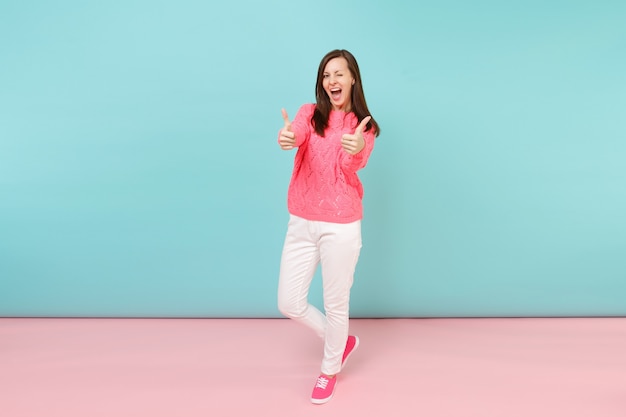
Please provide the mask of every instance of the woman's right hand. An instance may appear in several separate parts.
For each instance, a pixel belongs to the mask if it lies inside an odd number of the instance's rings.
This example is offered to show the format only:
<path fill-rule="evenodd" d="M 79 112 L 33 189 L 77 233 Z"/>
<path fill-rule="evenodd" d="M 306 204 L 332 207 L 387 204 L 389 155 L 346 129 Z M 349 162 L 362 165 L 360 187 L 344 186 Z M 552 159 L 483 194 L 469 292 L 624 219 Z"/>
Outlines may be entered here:
<path fill-rule="evenodd" d="M 294 148 L 296 142 L 295 137 L 295 133 L 291 129 L 291 123 L 289 120 L 287 113 L 285 109 L 281 109 L 284 122 L 284 127 L 280 130 L 279 143 L 281 149 L 286 150 L 290 150 Z"/>

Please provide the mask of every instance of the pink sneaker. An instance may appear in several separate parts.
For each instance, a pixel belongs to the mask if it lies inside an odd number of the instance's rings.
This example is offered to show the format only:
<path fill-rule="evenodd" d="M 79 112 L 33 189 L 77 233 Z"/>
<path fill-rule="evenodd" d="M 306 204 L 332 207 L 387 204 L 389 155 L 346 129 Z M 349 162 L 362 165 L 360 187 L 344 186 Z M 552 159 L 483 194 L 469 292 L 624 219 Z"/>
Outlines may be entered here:
<path fill-rule="evenodd" d="M 323 404 L 327 402 L 332 398 L 334 390 L 336 383 L 337 377 L 329 378 L 324 375 L 320 375 L 317 380 L 312 395 L 311 399 L 312 403 L 317 404 Z"/>
<path fill-rule="evenodd" d="M 349 335 L 347 340 L 346 347 L 342 358 L 342 362 L 341 366 L 343 370 L 343 368 L 347 362 L 348 359 L 351 355 L 357 348 L 359 345 L 359 339 L 357 336 L 353 336 Z"/>

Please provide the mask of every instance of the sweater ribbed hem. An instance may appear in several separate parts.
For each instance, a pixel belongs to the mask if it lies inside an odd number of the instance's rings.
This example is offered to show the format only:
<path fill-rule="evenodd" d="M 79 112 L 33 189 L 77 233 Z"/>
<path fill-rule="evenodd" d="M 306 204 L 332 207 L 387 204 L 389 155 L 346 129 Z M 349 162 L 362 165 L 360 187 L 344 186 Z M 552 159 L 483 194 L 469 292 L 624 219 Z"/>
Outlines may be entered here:
<path fill-rule="evenodd" d="M 289 213 L 296 216 L 303 218 L 310 221 L 318 221 L 332 223 L 344 224 L 351 223 L 357 221 L 362 220 L 362 214 L 358 213 L 352 216 L 346 217 L 342 217 L 325 214 L 314 213 L 310 213 L 296 210 L 289 208 Z"/>

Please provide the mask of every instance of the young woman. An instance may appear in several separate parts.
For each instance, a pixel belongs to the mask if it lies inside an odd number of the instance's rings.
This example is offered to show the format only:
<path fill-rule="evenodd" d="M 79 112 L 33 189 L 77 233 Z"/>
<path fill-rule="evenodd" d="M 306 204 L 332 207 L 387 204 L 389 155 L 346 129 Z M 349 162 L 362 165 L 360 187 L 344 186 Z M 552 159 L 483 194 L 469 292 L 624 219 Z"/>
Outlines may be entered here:
<path fill-rule="evenodd" d="M 282 255 L 278 291 L 278 306 L 282 314 L 311 328 L 325 343 L 320 375 L 317 380 L 310 400 L 317 405 L 331 400 L 337 380 L 336 376 L 359 344 L 359 338 L 349 335 L 349 299 L 354 273 L 361 247 L 361 229 L 363 188 L 356 172 L 365 167 L 379 132 L 378 124 L 370 115 L 364 95 L 359 68 L 354 56 L 346 50 L 333 50 L 324 56 L 319 66 L 316 85 L 316 103 L 302 105 L 293 121 L 289 120 L 286 110 L 282 110 L 284 126 L 279 133 L 278 143 L 283 150 L 298 148 L 288 192 L 288 208 L 290 217 Z M 307 302 L 309 289 L 317 265 L 321 263 L 325 314 Z"/>

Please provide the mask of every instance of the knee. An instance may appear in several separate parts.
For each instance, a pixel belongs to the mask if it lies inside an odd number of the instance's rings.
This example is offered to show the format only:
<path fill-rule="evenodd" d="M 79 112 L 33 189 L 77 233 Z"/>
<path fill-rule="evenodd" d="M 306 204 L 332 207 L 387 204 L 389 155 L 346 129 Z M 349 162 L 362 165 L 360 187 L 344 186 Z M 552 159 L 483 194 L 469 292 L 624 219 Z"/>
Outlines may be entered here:
<path fill-rule="evenodd" d="M 296 318 L 303 317 L 305 313 L 306 309 L 300 307 L 295 303 L 289 300 L 283 299 L 279 297 L 278 302 L 278 308 L 281 314 L 289 318 Z"/>

